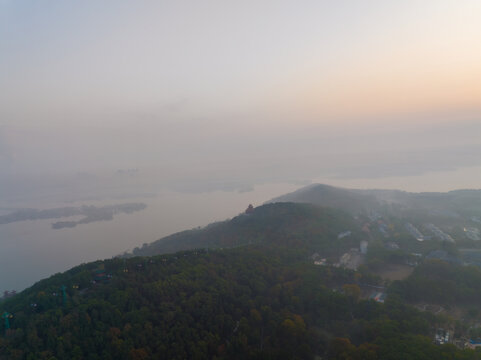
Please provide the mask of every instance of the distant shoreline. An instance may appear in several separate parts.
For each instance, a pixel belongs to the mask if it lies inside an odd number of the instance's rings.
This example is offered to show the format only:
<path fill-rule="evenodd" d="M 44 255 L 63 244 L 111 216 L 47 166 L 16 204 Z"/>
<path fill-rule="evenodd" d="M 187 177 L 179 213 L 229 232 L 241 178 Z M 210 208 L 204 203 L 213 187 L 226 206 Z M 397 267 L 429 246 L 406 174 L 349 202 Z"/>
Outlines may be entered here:
<path fill-rule="evenodd" d="M 0 224 L 6 224 L 30 220 L 35 220 L 56 219 L 75 216 L 85 216 L 77 221 L 58 221 L 51 224 L 53 229 L 72 228 L 78 225 L 101 221 L 109 221 L 113 220 L 114 215 L 121 213 L 129 214 L 135 212 L 143 210 L 148 206 L 143 203 L 122 203 L 124 204 L 110 205 L 98 207 L 91 205 L 87 205 L 76 207 L 64 207 L 40 210 L 38 209 L 24 209 L 9 213 L 0 217 Z"/>

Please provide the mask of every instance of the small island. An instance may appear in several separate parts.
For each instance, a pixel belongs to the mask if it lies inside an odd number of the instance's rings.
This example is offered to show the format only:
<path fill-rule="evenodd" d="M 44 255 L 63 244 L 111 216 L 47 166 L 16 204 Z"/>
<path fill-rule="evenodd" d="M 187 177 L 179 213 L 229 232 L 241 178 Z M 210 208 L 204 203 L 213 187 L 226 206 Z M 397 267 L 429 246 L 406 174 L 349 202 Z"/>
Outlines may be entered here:
<path fill-rule="evenodd" d="M 84 216 L 83 218 L 77 221 L 59 221 L 52 223 L 52 229 L 72 228 L 78 225 L 83 224 L 100 221 L 109 221 L 113 220 L 114 215 L 122 213 L 128 214 L 145 209 L 148 205 L 141 203 L 123 203 L 125 204 L 110 205 L 99 207 L 91 205 L 87 206 L 87 205 L 76 207 L 65 207 L 41 210 L 35 209 L 24 209 L 16 211 L 6 215 L 0 216 L 0 224 L 5 224 L 22 221 L 31 220 L 55 219 L 74 216 Z"/>

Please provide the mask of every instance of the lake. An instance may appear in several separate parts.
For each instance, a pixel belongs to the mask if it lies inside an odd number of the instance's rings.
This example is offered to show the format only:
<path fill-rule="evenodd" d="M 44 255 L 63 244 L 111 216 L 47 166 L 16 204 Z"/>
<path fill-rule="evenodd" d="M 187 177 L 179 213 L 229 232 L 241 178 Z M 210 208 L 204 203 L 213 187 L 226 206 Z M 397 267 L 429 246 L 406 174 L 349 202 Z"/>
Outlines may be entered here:
<path fill-rule="evenodd" d="M 93 205 L 100 206 L 128 202 L 141 202 L 147 205 L 147 209 L 129 214 L 117 214 L 112 221 L 102 221 L 79 225 L 73 228 L 52 229 L 51 224 L 59 219 L 24 221 L 0 225 L 0 291 L 13 289 L 20 291 L 36 282 L 57 272 L 61 272 L 81 263 L 112 257 L 175 232 L 206 225 L 212 222 L 233 217 L 244 211 L 251 202 L 256 207 L 269 199 L 297 189 L 298 186 L 290 184 L 257 185 L 254 191 L 241 193 L 233 192 L 214 192 L 198 194 L 186 194 L 166 191 L 153 198 L 135 198 L 118 200 L 92 201 L 70 203 L 53 202 L 48 204 L 22 203 L 18 207 L 49 208 L 68 206 Z M 78 218 L 62 218 L 76 220 Z"/>

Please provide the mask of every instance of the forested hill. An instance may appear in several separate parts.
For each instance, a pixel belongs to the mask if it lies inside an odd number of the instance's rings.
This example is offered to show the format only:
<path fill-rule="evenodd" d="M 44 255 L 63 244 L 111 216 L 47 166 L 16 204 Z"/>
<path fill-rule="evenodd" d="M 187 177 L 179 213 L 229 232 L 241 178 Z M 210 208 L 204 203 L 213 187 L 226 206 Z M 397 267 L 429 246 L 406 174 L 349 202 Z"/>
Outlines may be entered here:
<path fill-rule="evenodd" d="M 288 194 L 272 199 L 269 203 L 286 201 L 300 203 L 308 203 L 320 206 L 326 206 L 339 209 L 353 213 L 360 213 L 368 211 L 395 211 L 398 216 L 401 211 L 407 213 L 427 213 L 447 217 L 481 217 L 481 190 L 456 190 L 443 193 L 439 192 L 427 192 L 415 193 L 397 190 L 371 190 L 349 189 L 320 184 L 313 184 Z"/>
<path fill-rule="evenodd" d="M 356 283 L 360 274 L 338 268 L 315 266 L 299 253 L 274 246 L 251 245 L 227 250 L 197 250 L 147 258 L 112 259 L 82 265 L 38 283 L 15 297 L 0 303 L 0 310 L 6 319 L 0 337 L 0 359 L 78 360 L 193 359 L 393 359 L 481 359 L 480 354 L 470 350 L 460 351 L 451 345 L 435 346 L 431 340 L 431 330 L 438 322 L 435 316 L 426 312 L 422 313 L 397 301 L 394 295 L 383 304 L 359 299 L 360 291 Z"/>
<path fill-rule="evenodd" d="M 230 220 L 211 224 L 204 228 L 185 231 L 171 235 L 139 248 L 134 249 L 133 255 L 142 256 L 148 256 L 197 248 L 228 248 L 254 244 L 272 244 L 278 246 L 287 246 L 295 250 L 300 244 L 304 247 L 308 246 L 316 250 L 326 250 L 334 246 L 338 247 L 339 243 L 334 243 L 338 233 L 349 230 L 356 234 L 344 243 L 338 250 L 348 249 L 350 245 L 358 246 L 361 234 L 358 230 L 359 225 L 354 222 L 352 216 L 338 210 L 318 207 L 307 204 L 281 203 L 275 203 L 258 207 L 248 214 L 242 214 Z"/>
<path fill-rule="evenodd" d="M 392 293 L 383 305 L 371 300 L 362 300 L 360 283 L 372 281 L 369 274 L 334 267 L 314 265 L 310 257 L 314 250 L 325 256 L 337 256 L 363 238 L 349 215 L 335 210 L 303 204 L 278 203 L 261 206 L 248 214 L 198 230 L 175 235 L 187 246 L 203 245 L 198 249 L 148 257 L 117 258 L 80 265 L 64 273 L 55 275 L 0 303 L 2 326 L 0 330 L 0 360 L 58 360 L 217 359 L 384 359 L 481 359 L 481 354 L 470 350 L 461 351 L 450 345 L 435 346 L 432 342 L 432 330 L 441 325 L 443 320 L 428 312 L 421 312 L 397 300 L 404 294 L 398 290 Z M 348 227 L 353 235 L 339 239 L 336 235 Z M 205 249 L 207 243 L 218 248 Z"/>
<path fill-rule="evenodd" d="M 270 200 L 269 203 L 284 202 L 306 203 L 339 209 L 352 213 L 360 213 L 372 209 L 376 209 L 382 204 L 373 194 L 365 194 L 358 191 L 321 184 L 313 184 L 295 191 Z"/>

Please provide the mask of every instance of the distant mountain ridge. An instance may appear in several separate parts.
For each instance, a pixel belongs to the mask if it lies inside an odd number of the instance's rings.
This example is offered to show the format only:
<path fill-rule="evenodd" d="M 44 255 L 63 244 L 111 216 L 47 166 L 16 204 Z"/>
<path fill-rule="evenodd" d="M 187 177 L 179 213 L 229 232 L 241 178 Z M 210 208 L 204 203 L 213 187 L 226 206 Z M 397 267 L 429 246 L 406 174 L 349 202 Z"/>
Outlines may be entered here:
<path fill-rule="evenodd" d="M 284 202 L 309 203 L 314 205 L 332 207 L 352 213 L 358 213 L 389 208 L 390 210 L 403 211 L 435 212 L 442 216 L 452 217 L 461 216 L 481 216 L 481 190 L 456 190 L 443 193 L 439 192 L 428 192 L 414 193 L 398 190 L 385 190 L 373 189 L 367 190 L 342 188 L 321 184 L 313 184 L 293 192 L 280 196 L 269 201 L 266 203 Z"/>
<path fill-rule="evenodd" d="M 320 184 L 313 184 L 308 186 L 273 199 L 267 202 L 268 203 L 284 202 L 309 203 L 315 205 L 336 208 L 353 213 L 362 212 L 371 208 L 378 207 L 380 204 L 379 200 L 372 194 L 365 194 L 359 191 L 348 189 L 340 188 L 328 185 Z"/>

